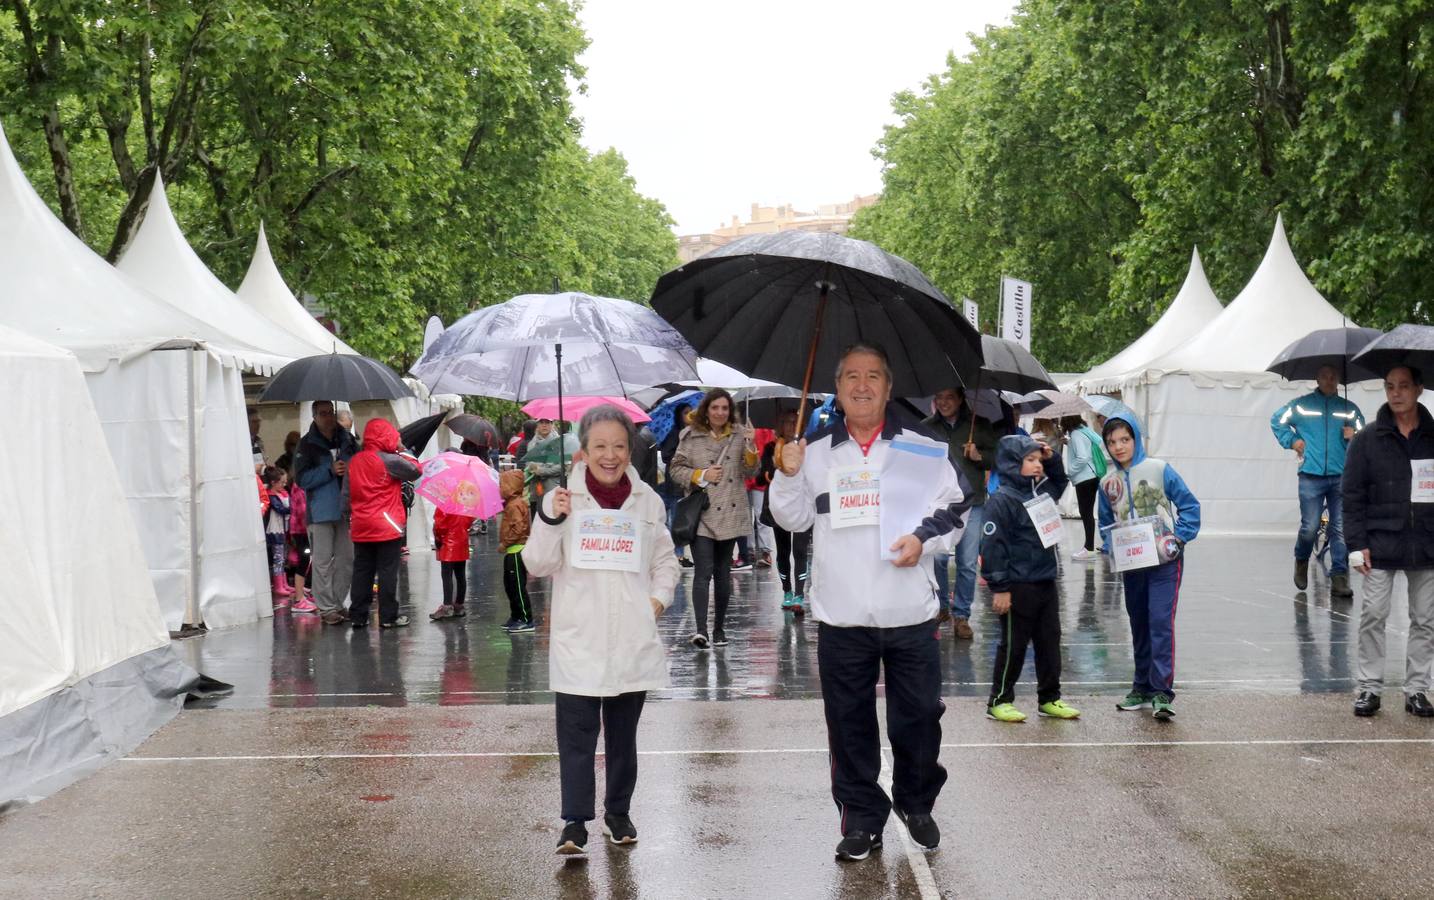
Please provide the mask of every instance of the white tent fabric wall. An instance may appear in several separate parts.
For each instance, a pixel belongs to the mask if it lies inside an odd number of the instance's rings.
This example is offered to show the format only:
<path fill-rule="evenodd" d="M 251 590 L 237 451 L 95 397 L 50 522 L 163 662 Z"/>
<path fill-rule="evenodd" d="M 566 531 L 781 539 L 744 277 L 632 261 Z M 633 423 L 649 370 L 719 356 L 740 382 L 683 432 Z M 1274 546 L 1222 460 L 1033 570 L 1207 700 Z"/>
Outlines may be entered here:
<path fill-rule="evenodd" d="M 261 222 L 258 234 L 255 251 L 243 281 L 235 292 L 242 301 L 286 332 L 319 348 L 321 352 L 332 352 L 354 354 L 354 350 L 318 322 L 303 306 L 286 284 L 273 259 L 267 240 L 265 229 Z"/>
<path fill-rule="evenodd" d="M 15 513 L 0 520 L 0 558 L 7 560 L 9 586 L 0 596 L 0 719 L 0 807 L 10 800 L 34 798 L 73 778 L 76 770 L 128 751 L 178 709 L 191 672 L 173 655 L 152 584 L 142 561 L 136 526 L 125 499 L 82 374 L 72 354 L 0 326 L 0 418 L 26 440 L 0 443 L 0 506 Z"/>

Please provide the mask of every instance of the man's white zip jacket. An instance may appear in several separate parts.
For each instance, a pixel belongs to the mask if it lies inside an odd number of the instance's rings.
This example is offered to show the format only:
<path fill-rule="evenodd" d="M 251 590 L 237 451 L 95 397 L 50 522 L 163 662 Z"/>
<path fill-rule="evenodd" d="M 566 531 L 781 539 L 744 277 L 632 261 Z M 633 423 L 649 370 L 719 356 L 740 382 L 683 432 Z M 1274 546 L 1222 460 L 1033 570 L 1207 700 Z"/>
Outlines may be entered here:
<path fill-rule="evenodd" d="M 889 405 L 882 432 L 866 453 L 848 433 L 843 421 L 837 418 L 809 436 L 804 463 L 795 477 L 777 470 L 768 493 L 772 517 L 783 528 L 795 534 L 813 528 L 813 544 L 808 591 L 815 620 L 834 626 L 901 627 L 935 619 L 939 608 L 930 556 L 950 551 L 964 525 L 970 505 L 957 470 L 949 464 L 946 445 Z M 881 529 L 875 524 L 833 528 L 831 478 L 835 471 L 864 466 L 880 473 L 892 453 L 936 450 L 946 462 L 929 481 L 924 518 L 912 532 L 923 542 L 923 559 L 914 567 L 900 568 L 882 557 Z"/>

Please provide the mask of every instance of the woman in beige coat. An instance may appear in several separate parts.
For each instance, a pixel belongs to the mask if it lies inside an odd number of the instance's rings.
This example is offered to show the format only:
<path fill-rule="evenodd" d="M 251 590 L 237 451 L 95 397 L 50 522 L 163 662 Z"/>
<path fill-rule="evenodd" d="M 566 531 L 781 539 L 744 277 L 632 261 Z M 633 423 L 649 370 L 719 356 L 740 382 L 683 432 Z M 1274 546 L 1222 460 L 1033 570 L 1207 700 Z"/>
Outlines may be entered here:
<path fill-rule="evenodd" d="M 550 602 L 550 686 L 556 695 L 556 722 L 564 827 L 557 849 L 563 855 L 586 853 L 586 823 L 595 817 L 594 759 L 599 730 L 605 732 L 606 778 L 604 830 L 614 844 L 633 844 L 638 837 L 628 812 L 637 777 L 636 731 L 647 691 L 667 686 L 666 660 L 655 620 L 671 603 L 680 574 L 661 499 L 629 467 L 636 428 L 621 410 L 606 404 L 585 413 L 578 430 L 585 461 L 573 466 L 569 487 L 548 492 L 522 555 L 531 574 L 553 577 Z"/>
<path fill-rule="evenodd" d="M 709 500 L 692 547 L 694 559 L 693 605 L 697 629 L 690 642 L 701 651 L 711 644 L 721 647 L 729 643 L 723 627 L 731 589 L 731 562 L 736 539 L 751 530 L 752 521 L 745 481 L 759 470 L 759 458 L 750 426 L 736 424 L 731 395 L 722 388 L 709 391 L 691 417 L 691 424 L 683 431 L 669 468 L 672 479 L 690 490 L 705 489 Z M 715 581 L 716 604 L 714 627 L 709 641 L 707 625 L 709 586 Z"/>

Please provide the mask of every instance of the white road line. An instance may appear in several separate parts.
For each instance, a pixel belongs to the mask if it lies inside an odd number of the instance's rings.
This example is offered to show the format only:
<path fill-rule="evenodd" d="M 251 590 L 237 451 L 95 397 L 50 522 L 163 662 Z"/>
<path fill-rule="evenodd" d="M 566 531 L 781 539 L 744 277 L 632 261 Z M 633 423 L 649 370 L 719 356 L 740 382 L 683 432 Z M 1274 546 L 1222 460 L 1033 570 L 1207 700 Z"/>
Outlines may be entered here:
<path fill-rule="evenodd" d="M 1232 747 L 1354 745 L 1434 745 L 1434 738 L 1289 738 L 1281 739 L 1179 740 L 1122 741 L 982 742 L 943 743 L 942 750 L 985 749 L 1074 749 L 1148 747 Z M 206 762 L 400 759 L 531 758 L 555 758 L 557 751 L 509 751 L 455 752 L 334 753 L 201 756 L 130 756 L 122 759 L 126 762 Z M 828 747 L 806 748 L 704 748 L 638 751 L 639 756 L 724 756 L 828 754 Z"/>
<path fill-rule="evenodd" d="M 911 837 L 907 828 L 900 818 L 893 815 L 897 831 L 904 845 L 905 855 L 917 884 L 919 893 L 923 900 L 940 900 L 940 894 L 924 852 Z M 881 768 L 878 781 L 889 797 L 894 796 L 892 784 L 893 772 L 891 759 L 889 751 L 883 747 L 881 754 Z"/>

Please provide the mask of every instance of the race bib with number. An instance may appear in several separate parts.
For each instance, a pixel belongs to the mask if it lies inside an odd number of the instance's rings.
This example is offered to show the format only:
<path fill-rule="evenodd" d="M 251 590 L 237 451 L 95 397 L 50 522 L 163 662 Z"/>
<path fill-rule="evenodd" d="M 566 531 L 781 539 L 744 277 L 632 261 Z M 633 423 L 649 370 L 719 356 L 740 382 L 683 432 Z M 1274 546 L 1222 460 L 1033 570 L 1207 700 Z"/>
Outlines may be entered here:
<path fill-rule="evenodd" d="M 857 526 L 875 526 L 880 524 L 880 471 L 874 467 L 863 465 L 833 468 L 829 474 L 830 522 L 833 529 Z"/>
<path fill-rule="evenodd" d="M 1116 572 L 1133 571 L 1158 565 L 1160 561 L 1157 547 L 1154 518 L 1135 521 L 1112 530 L 1111 537 L 1112 565 Z"/>
<path fill-rule="evenodd" d="M 1063 528 L 1058 507 L 1049 495 L 1043 494 L 1024 503 L 1027 514 L 1039 534 L 1043 547 L 1048 549 L 1060 543 Z"/>
<path fill-rule="evenodd" d="M 1434 503 L 1434 459 L 1417 459 L 1411 461 L 1412 476 L 1411 489 L 1411 503 Z"/>
<path fill-rule="evenodd" d="M 642 561 L 641 522 L 635 515 L 617 510 L 600 509 L 574 513 L 574 525 L 572 530 L 570 559 L 573 566 L 580 569 L 618 571 L 637 573 L 641 571 Z"/>

